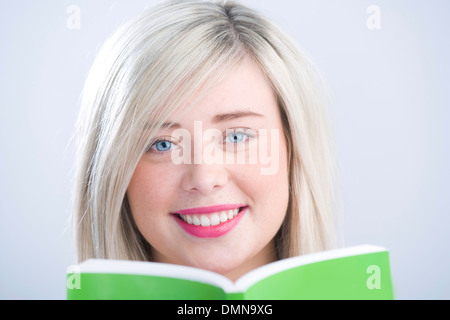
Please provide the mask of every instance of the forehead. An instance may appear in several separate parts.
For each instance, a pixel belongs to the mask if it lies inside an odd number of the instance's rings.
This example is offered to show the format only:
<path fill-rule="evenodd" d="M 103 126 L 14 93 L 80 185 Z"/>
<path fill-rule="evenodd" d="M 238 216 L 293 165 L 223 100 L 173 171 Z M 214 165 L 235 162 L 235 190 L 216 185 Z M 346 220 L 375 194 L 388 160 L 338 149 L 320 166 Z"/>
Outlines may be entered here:
<path fill-rule="evenodd" d="M 207 91 L 207 93 L 195 102 L 188 101 L 177 110 L 173 115 L 173 120 L 180 122 L 194 120 L 207 120 L 211 122 L 215 122 L 235 119 L 241 117 L 235 117 L 236 114 L 247 114 L 254 118 L 258 118 L 258 115 L 268 118 L 272 118 L 276 116 L 278 112 L 277 101 L 276 97 L 270 85 L 259 66 L 253 61 L 247 57 L 235 68 L 228 71 L 222 81 Z"/>

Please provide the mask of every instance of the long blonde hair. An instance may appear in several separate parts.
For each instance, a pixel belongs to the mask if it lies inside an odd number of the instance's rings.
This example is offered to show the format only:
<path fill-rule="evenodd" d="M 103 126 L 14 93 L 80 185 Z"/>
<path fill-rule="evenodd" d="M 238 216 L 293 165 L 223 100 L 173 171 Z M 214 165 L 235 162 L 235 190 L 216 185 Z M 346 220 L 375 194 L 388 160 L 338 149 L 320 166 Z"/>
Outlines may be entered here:
<path fill-rule="evenodd" d="M 89 258 L 104 258 L 134 260 L 151 260 L 150 245 L 139 232 L 132 218 L 126 195 L 127 188 L 136 166 L 152 137 L 163 122 L 188 99 L 200 95 L 219 82 L 225 72 L 238 64 L 245 55 L 252 57 L 262 69 L 277 96 L 289 153 L 290 197 L 286 217 L 276 237 L 277 252 L 279 259 L 330 248 L 334 241 L 334 168 L 332 144 L 323 105 L 323 94 L 320 77 L 312 64 L 293 42 L 273 25 L 254 11 L 236 2 L 174 1 L 161 4 L 149 10 L 120 28 L 105 43 L 98 53 L 85 84 L 77 129 L 78 140 L 76 180 L 73 209 L 73 230 L 79 262 Z"/>

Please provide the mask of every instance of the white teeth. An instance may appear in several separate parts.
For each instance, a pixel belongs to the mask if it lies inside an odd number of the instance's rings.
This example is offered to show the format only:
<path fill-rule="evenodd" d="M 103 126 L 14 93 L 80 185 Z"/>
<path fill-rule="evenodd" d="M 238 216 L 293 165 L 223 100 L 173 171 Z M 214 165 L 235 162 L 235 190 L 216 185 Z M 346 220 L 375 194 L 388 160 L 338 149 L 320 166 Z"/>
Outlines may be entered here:
<path fill-rule="evenodd" d="M 183 215 L 179 215 L 181 218 L 183 220 L 189 224 L 193 224 L 193 225 L 206 227 L 211 226 L 215 226 L 225 222 L 232 219 L 239 213 L 239 209 L 235 209 L 233 210 L 228 210 L 215 213 L 211 214 L 203 214 Z"/>
<path fill-rule="evenodd" d="M 224 211 L 220 213 L 220 222 L 226 222 L 228 219 L 227 213 Z"/>
<path fill-rule="evenodd" d="M 201 215 L 200 218 L 201 225 L 204 227 L 210 226 L 211 223 L 209 218 L 203 215 Z"/>
<path fill-rule="evenodd" d="M 220 220 L 218 215 L 217 214 L 213 214 L 210 218 L 210 224 L 213 226 L 220 224 Z"/>
<path fill-rule="evenodd" d="M 194 216 L 192 217 L 193 223 L 194 225 L 199 226 L 200 224 L 200 220 L 198 216 Z"/>

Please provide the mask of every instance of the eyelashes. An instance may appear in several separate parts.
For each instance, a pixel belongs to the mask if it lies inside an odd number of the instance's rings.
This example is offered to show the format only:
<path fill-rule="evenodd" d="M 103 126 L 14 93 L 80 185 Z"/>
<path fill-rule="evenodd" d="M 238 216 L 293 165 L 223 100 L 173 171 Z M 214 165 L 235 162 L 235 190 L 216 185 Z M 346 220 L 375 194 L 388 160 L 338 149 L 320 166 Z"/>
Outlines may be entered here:
<path fill-rule="evenodd" d="M 232 132 L 226 136 L 224 140 L 225 140 L 224 143 L 231 143 L 233 144 L 245 142 L 246 140 L 250 139 L 250 136 L 248 134 L 241 132 Z"/>
<path fill-rule="evenodd" d="M 235 129 L 227 129 L 222 135 L 222 139 L 220 142 L 226 150 L 229 150 L 228 147 L 232 146 L 234 151 L 241 149 L 243 145 L 245 146 L 252 140 L 258 137 L 258 131 L 248 128 L 237 128 Z M 180 140 L 178 140 L 170 136 L 165 137 L 160 137 L 153 140 L 152 141 L 147 149 L 147 152 L 157 155 L 163 155 L 168 154 L 173 150 L 181 148 Z"/>
<path fill-rule="evenodd" d="M 147 149 L 147 151 L 152 152 L 161 153 L 165 153 L 171 151 L 175 148 L 179 148 L 181 146 L 179 146 L 174 142 L 164 139 L 158 139 L 152 143 Z"/>

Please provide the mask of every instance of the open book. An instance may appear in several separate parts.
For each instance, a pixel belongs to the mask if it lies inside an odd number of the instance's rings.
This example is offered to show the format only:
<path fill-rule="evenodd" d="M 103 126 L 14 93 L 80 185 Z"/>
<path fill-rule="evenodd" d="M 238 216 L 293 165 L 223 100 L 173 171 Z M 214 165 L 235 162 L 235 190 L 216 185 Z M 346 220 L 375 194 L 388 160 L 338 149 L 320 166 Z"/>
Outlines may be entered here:
<path fill-rule="evenodd" d="M 280 260 L 263 266 L 249 272 L 234 282 L 219 274 L 197 268 L 153 262 L 106 260 L 91 259 L 68 268 L 67 279 L 67 299 L 157 299 L 161 300 L 190 299 L 203 300 L 210 299 L 233 300 L 262 299 L 393 299 L 393 295 L 388 252 L 385 248 L 369 245 L 358 246 L 321 252 Z"/>

